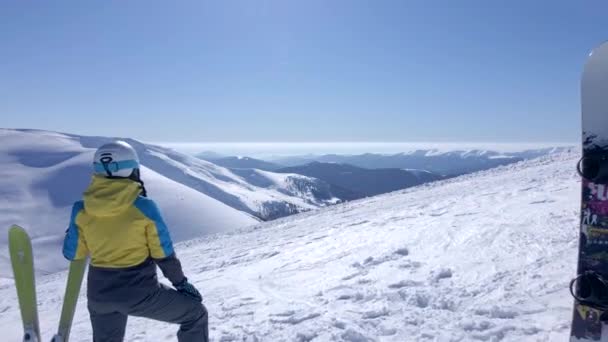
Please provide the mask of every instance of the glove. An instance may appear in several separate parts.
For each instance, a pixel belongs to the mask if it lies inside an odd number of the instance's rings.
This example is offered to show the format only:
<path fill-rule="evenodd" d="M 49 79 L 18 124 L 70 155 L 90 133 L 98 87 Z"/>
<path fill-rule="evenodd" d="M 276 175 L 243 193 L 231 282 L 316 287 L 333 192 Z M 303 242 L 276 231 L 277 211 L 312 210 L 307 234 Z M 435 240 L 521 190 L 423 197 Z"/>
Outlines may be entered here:
<path fill-rule="evenodd" d="M 201 302 L 203 300 L 202 296 L 198 290 L 190 283 L 189 283 L 187 278 L 184 278 L 181 282 L 175 285 L 174 286 L 177 291 L 183 294 L 194 298 Z"/>

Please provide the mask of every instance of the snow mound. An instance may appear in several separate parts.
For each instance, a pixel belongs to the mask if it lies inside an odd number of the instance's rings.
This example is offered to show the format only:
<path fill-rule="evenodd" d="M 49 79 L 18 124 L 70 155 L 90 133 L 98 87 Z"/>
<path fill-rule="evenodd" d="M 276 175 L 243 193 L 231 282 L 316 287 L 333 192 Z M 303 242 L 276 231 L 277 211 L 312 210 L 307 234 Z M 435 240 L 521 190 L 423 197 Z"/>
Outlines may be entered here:
<path fill-rule="evenodd" d="M 223 234 L 214 235 L 181 243 L 177 248 L 187 275 L 202 292 L 209 310 L 212 341 L 557 341 L 567 339 L 573 302 L 568 293 L 568 282 L 575 272 L 577 247 L 580 182 L 574 170 L 578 155 L 563 153 L 379 196 L 330 207 Z M 52 336 L 59 315 L 66 273 L 58 273 L 40 278 L 38 283 L 43 335 Z M 129 320 L 127 341 L 175 341 L 176 327 L 135 317 Z M 0 285 L 0 329 L 8 341 L 20 339 L 19 314 L 14 288 Z M 73 341 L 88 341 L 91 337 L 85 299 L 80 299 L 72 336 Z"/>

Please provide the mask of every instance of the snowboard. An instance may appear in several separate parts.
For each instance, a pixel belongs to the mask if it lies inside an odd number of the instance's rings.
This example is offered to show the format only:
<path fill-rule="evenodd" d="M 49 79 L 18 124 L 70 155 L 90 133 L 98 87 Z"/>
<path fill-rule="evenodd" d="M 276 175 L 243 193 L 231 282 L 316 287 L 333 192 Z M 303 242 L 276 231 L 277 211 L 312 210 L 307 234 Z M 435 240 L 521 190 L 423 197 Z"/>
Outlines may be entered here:
<path fill-rule="evenodd" d="M 570 285 L 571 292 L 575 299 L 570 342 L 597 341 L 608 341 L 608 43 L 604 43 L 592 51 L 584 67 L 581 82 L 582 138 L 582 157 L 577 167 L 582 179 L 582 191 L 577 275 Z"/>
<path fill-rule="evenodd" d="M 9 251 L 21 314 L 24 332 L 23 341 L 34 342 L 41 342 L 37 307 L 32 247 L 29 235 L 24 229 L 15 225 L 9 228 Z"/>
<path fill-rule="evenodd" d="M 69 340 L 69 336 L 76 308 L 78 298 L 87 263 L 86 260 L 77 260 L 70 263 L 63 304 L 58 330 L 57 334 L 52 338 L 51 342 L 66 342 Z"/>

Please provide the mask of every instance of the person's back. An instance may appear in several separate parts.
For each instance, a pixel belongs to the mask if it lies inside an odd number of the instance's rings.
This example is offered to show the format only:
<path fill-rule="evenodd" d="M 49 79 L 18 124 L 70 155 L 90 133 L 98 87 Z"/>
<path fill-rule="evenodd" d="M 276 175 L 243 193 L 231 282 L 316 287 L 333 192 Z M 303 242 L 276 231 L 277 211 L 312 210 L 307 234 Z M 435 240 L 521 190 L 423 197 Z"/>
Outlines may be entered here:
<path fill-rule="evenodd" d="M 207 312 L 201 302 L 202 298 L 198 292 L 187 280 L 182 271 L 181 265 L 175 254 L 169 232 L 155 203 L 146 197 L 146 191 L 139 175 L 139 163 L 137 155 L 131 146 L 123 142 L 115 142 L 100 147 L 96 153 L 94 163 L 95 175 L 82 200 L 75 203 L 72 212 L 71 222 L 66 234 L 63 251 L 65 257 L 70 260 L 82 259 L 89 255 L 91 259 L 88 277 L 87 297 L 95 341 L 123 341 L 128 315 L 141 316 L 182 325 L 178 333 L 178 341 L 208 341 Z M 170 280 L 177 290 L 160 285 L 155 274 L 157 264 L 166 278 Z"/>

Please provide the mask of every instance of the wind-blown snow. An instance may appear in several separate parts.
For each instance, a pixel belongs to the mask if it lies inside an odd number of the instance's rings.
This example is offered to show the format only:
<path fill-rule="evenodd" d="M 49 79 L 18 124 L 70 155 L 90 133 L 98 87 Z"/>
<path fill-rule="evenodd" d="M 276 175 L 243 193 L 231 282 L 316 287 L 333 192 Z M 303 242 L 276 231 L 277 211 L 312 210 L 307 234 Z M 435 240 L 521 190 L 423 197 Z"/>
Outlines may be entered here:
<path fill-rule="evenodd" d="M 220 234 L 178 244 L 177 249 L 187 275 L 202 292 L 209 310 L 212 341 L 519 341 L 560 341 L 567 340 L 572 304 L 566 285 L 575 272 L 578 229 L 580 183 L 574 169 L 578 155 L 565 153 L 553 155 L 393 193 L 356 201 L 290 217 L 225 234 Z M 39 301 L 43 335 L 47 338 L 51 336 L 58 320 L 66 273 L 58 273 L 39 278 Z M 19 340 L 21 332 L 15 290 L 8 284 L 0 287 L 0 330 L 6 340 Z M 129 319 L 127 341 L 174 341 L 177 327 L 139 318 Z M 85 298 L 81 296 L 72 334 L 72 341 L 91 341 L 91 333 Z"/>

